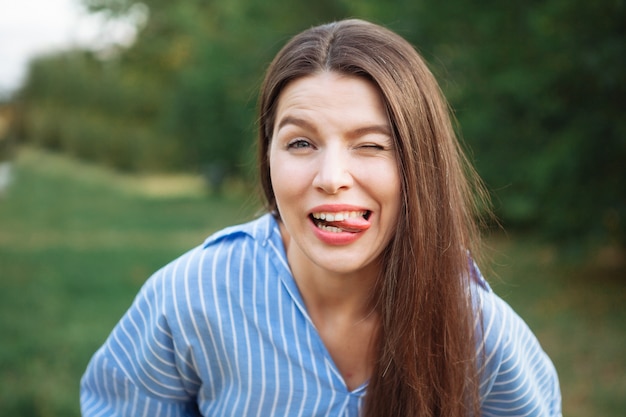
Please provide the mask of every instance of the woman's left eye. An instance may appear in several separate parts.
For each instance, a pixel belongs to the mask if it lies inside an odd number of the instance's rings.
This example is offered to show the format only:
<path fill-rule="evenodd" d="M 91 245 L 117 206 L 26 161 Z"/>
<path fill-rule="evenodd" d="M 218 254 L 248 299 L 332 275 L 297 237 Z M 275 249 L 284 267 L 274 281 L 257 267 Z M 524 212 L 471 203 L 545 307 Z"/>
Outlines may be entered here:
<path fill-rule="evenodd" d="M 370 150 L 383 150 L 386 148 L 382 145 L 373 143 L 367 143 L 359 146 L 359 148 Z"/>

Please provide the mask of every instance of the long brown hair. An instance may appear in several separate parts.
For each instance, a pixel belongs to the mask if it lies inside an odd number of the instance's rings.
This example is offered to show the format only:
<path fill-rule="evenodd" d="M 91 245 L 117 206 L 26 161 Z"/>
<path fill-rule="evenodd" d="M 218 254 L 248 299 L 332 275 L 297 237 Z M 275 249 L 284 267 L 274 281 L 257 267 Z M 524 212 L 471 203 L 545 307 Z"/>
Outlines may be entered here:
<path fill-rule="evenodd" d="M 383 99 L 393 132 L 402 184 L 403 204 L 395 235 L 384 254 L 384 268 L 374 293 L 381 320 L 377 341 L 376 363 L 367 390 L 365 416 L 464 416 L 478 413 L 478 387 L 474 319 L 469 289 L 469 254 L 479 239 L 475 218 L 476 196 L 484 195 L 477 176 L 464 157 L 454 133 L 447 103 L 427 65 L 413 47 L 399 35 L 380 26 L 359 20 L 345 20 L 308 29 L 292 38 L 277 55 L 269 67 L 261 90 L 259 106 L 259 162 L 261 182 L 269 210 L 277 212 L 270 176 L 268 151 L 273 132 L 276 108 L 280 94 L 287 84 L 297 78 L 325 71 L 364 77 L 377 85 Z"/>

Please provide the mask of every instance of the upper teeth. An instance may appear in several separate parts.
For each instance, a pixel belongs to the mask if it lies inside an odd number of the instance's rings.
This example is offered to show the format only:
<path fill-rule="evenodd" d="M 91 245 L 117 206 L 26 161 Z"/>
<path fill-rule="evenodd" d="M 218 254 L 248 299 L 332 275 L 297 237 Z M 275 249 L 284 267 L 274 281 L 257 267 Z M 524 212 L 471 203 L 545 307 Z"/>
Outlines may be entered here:
<path fill-rule="evenodd" d="M 311 214 L 315 219 L 329 221 L 327 222 L 340 221 L 344 221 L 345 219 L 363 217 L 366 213 L 366 211 L 347 211 L 345 212 L 337 212 L 333 213 L 325 212 L 318 212 Z"/>

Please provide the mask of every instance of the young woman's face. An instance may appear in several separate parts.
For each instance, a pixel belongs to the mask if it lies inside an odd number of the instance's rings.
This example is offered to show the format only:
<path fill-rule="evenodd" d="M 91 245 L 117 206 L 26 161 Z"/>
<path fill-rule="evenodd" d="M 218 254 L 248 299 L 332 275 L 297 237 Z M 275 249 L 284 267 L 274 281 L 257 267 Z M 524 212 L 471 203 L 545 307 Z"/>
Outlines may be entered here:
<path fill-rule="evenodd" d="M 378 268 L 377 260 L 392 237 L 398 218 L 401 198 L 400 181 L 391 129 L 380 94 L 374 85 L 363 78 L 343 75 L 332 72 L 325 72 L 298 79 L 288 84 L 279 97 L 273 134 L 269 150 L 270 174 L 278 209 L 289 239 L 290 263 L 299 262 L 304 266 L 340 274 L 361 273 L 370 268 Z"/>

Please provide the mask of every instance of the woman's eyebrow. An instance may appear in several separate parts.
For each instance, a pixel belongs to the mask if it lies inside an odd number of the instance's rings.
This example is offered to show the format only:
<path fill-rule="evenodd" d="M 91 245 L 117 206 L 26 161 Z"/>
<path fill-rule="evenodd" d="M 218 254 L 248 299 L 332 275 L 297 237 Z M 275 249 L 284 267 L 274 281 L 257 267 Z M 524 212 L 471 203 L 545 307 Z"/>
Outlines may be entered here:
<path fill-rule="evenodd" d="M 287 115 L 280 120 L 276 130 L 278 131 L 287 125 L 294 125 L 313 132 L 317 132 L 317 130 L 313 124 L 304 119 L 289 115 Z"/>
<path fill-rule="evenodd" d="M 391 136 L 391 128 L 386 124 L 374 124 L 356 128 L 348 132 L 347 136 L 351 138 L 358 138 L 370 134 L 380 134 L 388 136 Z M 317 128 L 310 122 L 304 119 L 289 115 L 288 115 L 279 120 L 277 131 L 288 125 L 294 125 L 313 132 L 317 132 Z"/>
<path fill-rule="evenodd" d="M 380 134 L 391 137 L 391 131 L 390 127 L 386 124 L 373 124 L 375 125 L 370 125 L 357 128 L 349 132 L 348 135 L 351 138 L 357 138 L 371 134 Z"/>

